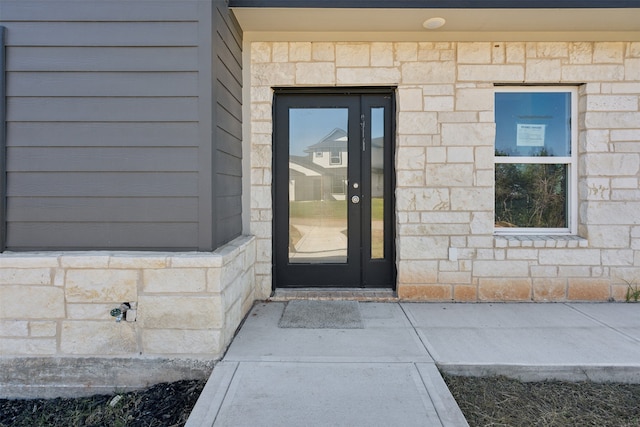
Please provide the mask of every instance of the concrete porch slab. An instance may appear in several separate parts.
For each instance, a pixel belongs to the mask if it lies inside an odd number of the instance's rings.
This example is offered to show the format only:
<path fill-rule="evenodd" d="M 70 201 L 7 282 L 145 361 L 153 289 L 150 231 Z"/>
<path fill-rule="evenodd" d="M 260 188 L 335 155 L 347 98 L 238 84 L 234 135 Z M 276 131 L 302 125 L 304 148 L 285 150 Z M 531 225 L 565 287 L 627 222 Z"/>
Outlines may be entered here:
<path fill-rule="evenodd" d="M 229 349 L 224 360 L 229 361 L 349 362 L 433 362 L 399 304 L 371 303 L 359 303 L 364 329 L 313 329 L 277 328 L 285 306 L 284 302 L 256 303 Z"/>

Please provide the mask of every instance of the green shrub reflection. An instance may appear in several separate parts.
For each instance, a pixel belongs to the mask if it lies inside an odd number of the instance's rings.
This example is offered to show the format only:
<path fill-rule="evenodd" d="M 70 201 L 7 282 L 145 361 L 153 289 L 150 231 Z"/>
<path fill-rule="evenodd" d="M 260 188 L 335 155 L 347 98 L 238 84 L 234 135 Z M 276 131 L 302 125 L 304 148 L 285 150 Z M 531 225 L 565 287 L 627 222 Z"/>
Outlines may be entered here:
<path fill-rule="evenodd" d="M 496 164 L 495 175 L 495 227 L 548 228 L 567 228 L 567 166 L 563 164 Z"/>

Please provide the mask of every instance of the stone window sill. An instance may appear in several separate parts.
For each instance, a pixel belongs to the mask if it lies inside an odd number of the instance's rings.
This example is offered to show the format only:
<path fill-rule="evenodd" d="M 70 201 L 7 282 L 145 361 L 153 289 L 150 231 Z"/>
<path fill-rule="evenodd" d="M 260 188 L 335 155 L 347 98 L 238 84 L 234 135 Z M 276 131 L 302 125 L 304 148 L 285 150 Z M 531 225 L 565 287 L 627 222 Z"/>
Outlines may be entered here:
<path fill-rule="evenodd" d="M 529 247 L 530 248 L 585 248 L 589 245 L 587 239 L 574 235 L 494 235 L 494 246 L 497 248 Z"/>

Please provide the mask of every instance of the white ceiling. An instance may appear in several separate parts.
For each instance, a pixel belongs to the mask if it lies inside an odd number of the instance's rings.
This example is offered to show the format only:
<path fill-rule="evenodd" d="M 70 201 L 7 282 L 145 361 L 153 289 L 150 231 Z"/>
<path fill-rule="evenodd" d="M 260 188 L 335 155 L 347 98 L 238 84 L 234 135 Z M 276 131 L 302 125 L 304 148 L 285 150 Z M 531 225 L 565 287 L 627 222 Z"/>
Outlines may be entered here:
<path fill-rule="evenodd" d="M 448 39 L 455 40 L 492 38 L 501 33 L 506 37 L 502 40 L 513 39 L 533 40 L 537 39 L 572 40 L 640 40 L 640 8 L 614 9 L 377 9 L 275 8 L 235 8 L 234 12 L 244 32 L 269 33 L 324 33 L 323 38 L 332 39 L 338 32 L 341 38 L 363 38 L 363 33 L 390 40 L 408 38 L 410 34 L 421 39 Z M 423 29 L 423 21 L 434 17 L 442 17 L 447 21 L 444 26 L 435 30 Z"/>

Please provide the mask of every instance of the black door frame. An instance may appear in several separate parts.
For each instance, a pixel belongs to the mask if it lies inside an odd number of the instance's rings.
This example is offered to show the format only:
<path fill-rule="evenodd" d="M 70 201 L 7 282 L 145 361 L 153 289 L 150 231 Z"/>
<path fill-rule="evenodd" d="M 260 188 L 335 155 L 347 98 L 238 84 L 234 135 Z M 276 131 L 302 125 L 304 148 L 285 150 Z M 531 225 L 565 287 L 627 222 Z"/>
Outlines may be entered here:
<path fill-rule="evenodd" d="M 395 244 L 395 205 L 394 200 L 395 178 L 394 160 L 395 142 L 395 87 L 342 87 L 338 88 L 274 88 L 273 113 L 273 180 L 272 189 L 273 211 L 273 243 L 272 288 L 303 287 L 387 288 L 396 289 Z M 385 160 L 384 203 L 384 226 L 385 230 L 384 247 L 385 259 L 372 259 L 363 252 L 363 245 L 349 245 L 348 264 L 289 264 L 288 259 L 289 210 L 288 197 L 288 173 L 277 172 L 288 169 L 288 130 L 277 124 L 292 105 L 302 108 L 317 106 L 320 98 L 322 107 L 334 101 L 349 108 L 349 135 L 358 135 L 358 139 L 349 137 L 349 150 L 361 154 L 357 156 L 349 156 L 349 170 L 353 172 L 352 159 L 359 165 L 358 172 L 371 169 L 371 157 L 363 154 L 359 147 L 363 147 L 367 129 L 361 126 L 371 121 L 371 109 L 377 106 L 386 107 L 384 156 Z M 353 233 L 357 233 L 358 239 L 371 245 L 371 228 L 368 224 L 371 217 L 371 202 L 355 205 L 347 201 L 349 212 L 349 241 L 353 242 Z M 362 188 L 354 190 L 350 184 L 346 200 L 357 194 L 371 194 L 371 179 L 349 176 L 349 182 L 362 182 Z"/>

